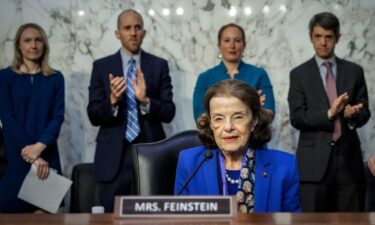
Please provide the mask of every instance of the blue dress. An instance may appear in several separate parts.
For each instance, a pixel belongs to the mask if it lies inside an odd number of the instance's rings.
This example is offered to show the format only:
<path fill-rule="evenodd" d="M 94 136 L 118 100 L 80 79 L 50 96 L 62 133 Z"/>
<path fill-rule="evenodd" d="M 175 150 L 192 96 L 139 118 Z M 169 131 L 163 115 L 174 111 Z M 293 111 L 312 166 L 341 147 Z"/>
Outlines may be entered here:
<path fill-rule="evenodd" d="M 238 73 L 234 75 L 234 78 L 242 81 L 248 84 L 257 90 L 262 90 L 262 94 L 266 95 L 266 100 L 263 108 L 269 109 L 275 112 L 275 106 L 273 90 L 270 80 L 266 71 L 262 68 L 258 67 L 245 63 L 241 61 L 238 67 Z M 197 80 L 193 96 L 193 103 L 194 119 L 196 120 L 204 110 L 204 96 L 207 90 L 213 85 L 217 83 L 222 80 L 230 79 L 230 75 L 228 74 L 225 66 L 222 61 L 220 64 L 200 74 Z"/>
<path fill-rule="evenodd" d="M 47 147 L 40 156 L 49 163 L 49 167 L 55 169 L 61 173 L 61 169 L 57 145 L 57 140 L 64 117 L 64 79 L 61 73 L 56 70 L 51 76 L 46 76 L 41 73 L 33 74 L 17 74 L 9 67 L 0 71 L 0 119 L 3 125 L 4 137 L 8 164 L 4 174 L 0 179 L 0 212 L 31 212 L 36 210 L 37 208 L 17 198 L 17 196 L 23 181 L 30 168 L 30 164 L 24 161 L 21 155 L 21 150 L 27 145 L 34 144 L 39 141 L 47 145 Z"/>

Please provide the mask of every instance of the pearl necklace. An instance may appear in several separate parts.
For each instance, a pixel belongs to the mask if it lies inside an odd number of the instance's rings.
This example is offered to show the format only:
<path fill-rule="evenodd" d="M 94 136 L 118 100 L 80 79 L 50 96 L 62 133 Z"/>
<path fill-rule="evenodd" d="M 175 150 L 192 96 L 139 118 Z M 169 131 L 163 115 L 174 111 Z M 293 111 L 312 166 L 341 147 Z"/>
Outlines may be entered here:
<path fill-rule="evenodd" d="M 225 173 L 226 180 L 230 183 L 233 184 L 239 184 L 240 180 L 241 179 L 233 179 L 230 177 L 229 177 L 228 173 Z"/>

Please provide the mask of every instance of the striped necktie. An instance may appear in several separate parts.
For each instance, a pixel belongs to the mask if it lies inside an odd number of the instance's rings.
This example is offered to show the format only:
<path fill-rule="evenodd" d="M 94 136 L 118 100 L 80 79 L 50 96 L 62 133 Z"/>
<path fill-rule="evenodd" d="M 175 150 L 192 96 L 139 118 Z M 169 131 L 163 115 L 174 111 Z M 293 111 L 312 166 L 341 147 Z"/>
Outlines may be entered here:
<path fill-rule="evenodd" d="M 326 90 L 330 103 L 331 106 L 333 102 L 337 97 L 337 91 L 335 78 L 332 71 L 332 67 L 331 62 L 327 61 L 323 63 L 325 65 L 327 69 L 326 80 Z M 332 140 L 335 141 L 336 141 L 340 138 L 341 134 L 341 126 L 339 117 L 337 117 L 334 122 L 334 128 L 332 136 Z"/>
<path fill-rule="evenodd" d="M 132 82 L 132 78 L 136 78 L 135 69 L 135 59 L 131 58 L 128 63 L 127 80 L 126 79 L 127 87 L 126 91 L 127 101 L 127 125 L 125 135 L 126 139 L 130 142 L 131 142 L 137 137 L 140 132 L 138 117 L 138 113 L 137 104 L 134 88 Z"/>

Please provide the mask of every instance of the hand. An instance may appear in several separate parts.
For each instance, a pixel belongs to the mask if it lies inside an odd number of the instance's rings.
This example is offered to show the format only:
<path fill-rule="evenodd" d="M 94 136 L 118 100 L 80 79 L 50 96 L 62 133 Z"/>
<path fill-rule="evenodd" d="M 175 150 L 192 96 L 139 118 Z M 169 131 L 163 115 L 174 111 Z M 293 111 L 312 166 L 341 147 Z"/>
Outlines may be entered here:
<path fill-rule="evenodd" d="M 29 163 L 33 163 L 41 154 L 46 147 L 46 145 L 40 142 L 37 142 L 37 143 L 30 145 L 28 145 L 23 148 L 21 152 L 21 154 L 24 160 Z"/>
<path fill-rule="evenodd" d="M 338 114 L 342 112 L 349 98 L 349 95 L 345 92 L 335 99 L 332 104 L 330 109 L 328 111 L 328 117 L 331 119 L 335 118 Z"/>
<path fill-rule="evenodd" d="M 361 103 L 357 104 L 353 106 L 349 105 L 349 104 L 345 106 L 344 113 L 344 118 L 349 119 L 355 117 L 358 113 L 363 107 L 363 105 L 364 104 Z"/>
<path fill-rule="evenodd" d="M 136 67 L 136 72 L 138 80 L 138 82 L 137 83 L 137 79 L 133 78 L 132 81 L 136 97 L 143 105 L 146 105 L 148 103 L 149 99 L 146 95 L 146 84 L 143 73 L 139 67 Z"/>
<path fill-rule="evenodd" d="M 368 163 L 368 166 L 372 175 L 375 176 L 375 154 L 373 154 L 370 158 L 367 163 Z"/>
<path fill-rule="evenodd" d="M 37 168 L 37 175 L 39 179 L 43 180 L 47 178 L 49 173 L 49 167 L 48 162 L 47 162 L 43 159 L 39 157 L 39 158 L 34 161 L 33 163 Z"/>
<path fill-rule="evenodd" d="M 126 88 L 125 80 L 123 76 L 114 76 L 111 74 L 109 74 L 110 87 L 111 91 L 110 100 L 112 106 L 116 105 L 119 100 L 121 100 L 121 99 Z"/>
<path fill-rule="evenodd" d="M 262 89 L 258 90 L 258 93 L 260 97 L 260 103 L 262 107 L 264 106 L 266 99 L 266 95 L 262 95 L 262 90 L 260 90 Z"/>

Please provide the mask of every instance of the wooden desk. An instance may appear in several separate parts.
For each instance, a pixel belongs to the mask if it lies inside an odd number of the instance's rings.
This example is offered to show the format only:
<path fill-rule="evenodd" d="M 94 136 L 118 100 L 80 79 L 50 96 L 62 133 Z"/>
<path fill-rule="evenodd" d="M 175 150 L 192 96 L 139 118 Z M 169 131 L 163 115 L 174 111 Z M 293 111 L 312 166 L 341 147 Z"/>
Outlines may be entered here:
<path fill-rule="evenodd" d="M 91 215 L 93 214 L 0 214 L 0 225 L 62 225 L 66 224 L 73 225 L 86 225 L 129 224 L 140 225 L 155 224 L 159 225 L 164 224 L 175 225 L 173 224 L 184 225 L 191 225 L 195 224 L 204 225 L 243 225 L 247 224 L 260 225 L 288 224 L 303 225 L 311 224 L 316 225 L 332 224 L 358 225 L 375 224 L 375 213 L 301 213 L 297 214 L 285 213 L 277 213 L 273 214 L 262 214 L 240 215 L 236 218 L 230 219 L 219 219 L 215 218 L 209 219 L 202 219 L 191 217 L 183 219 L 165 218 L 167 219 L 143 219 L 121 220 L 112 220 L 112 214 Z"/>

